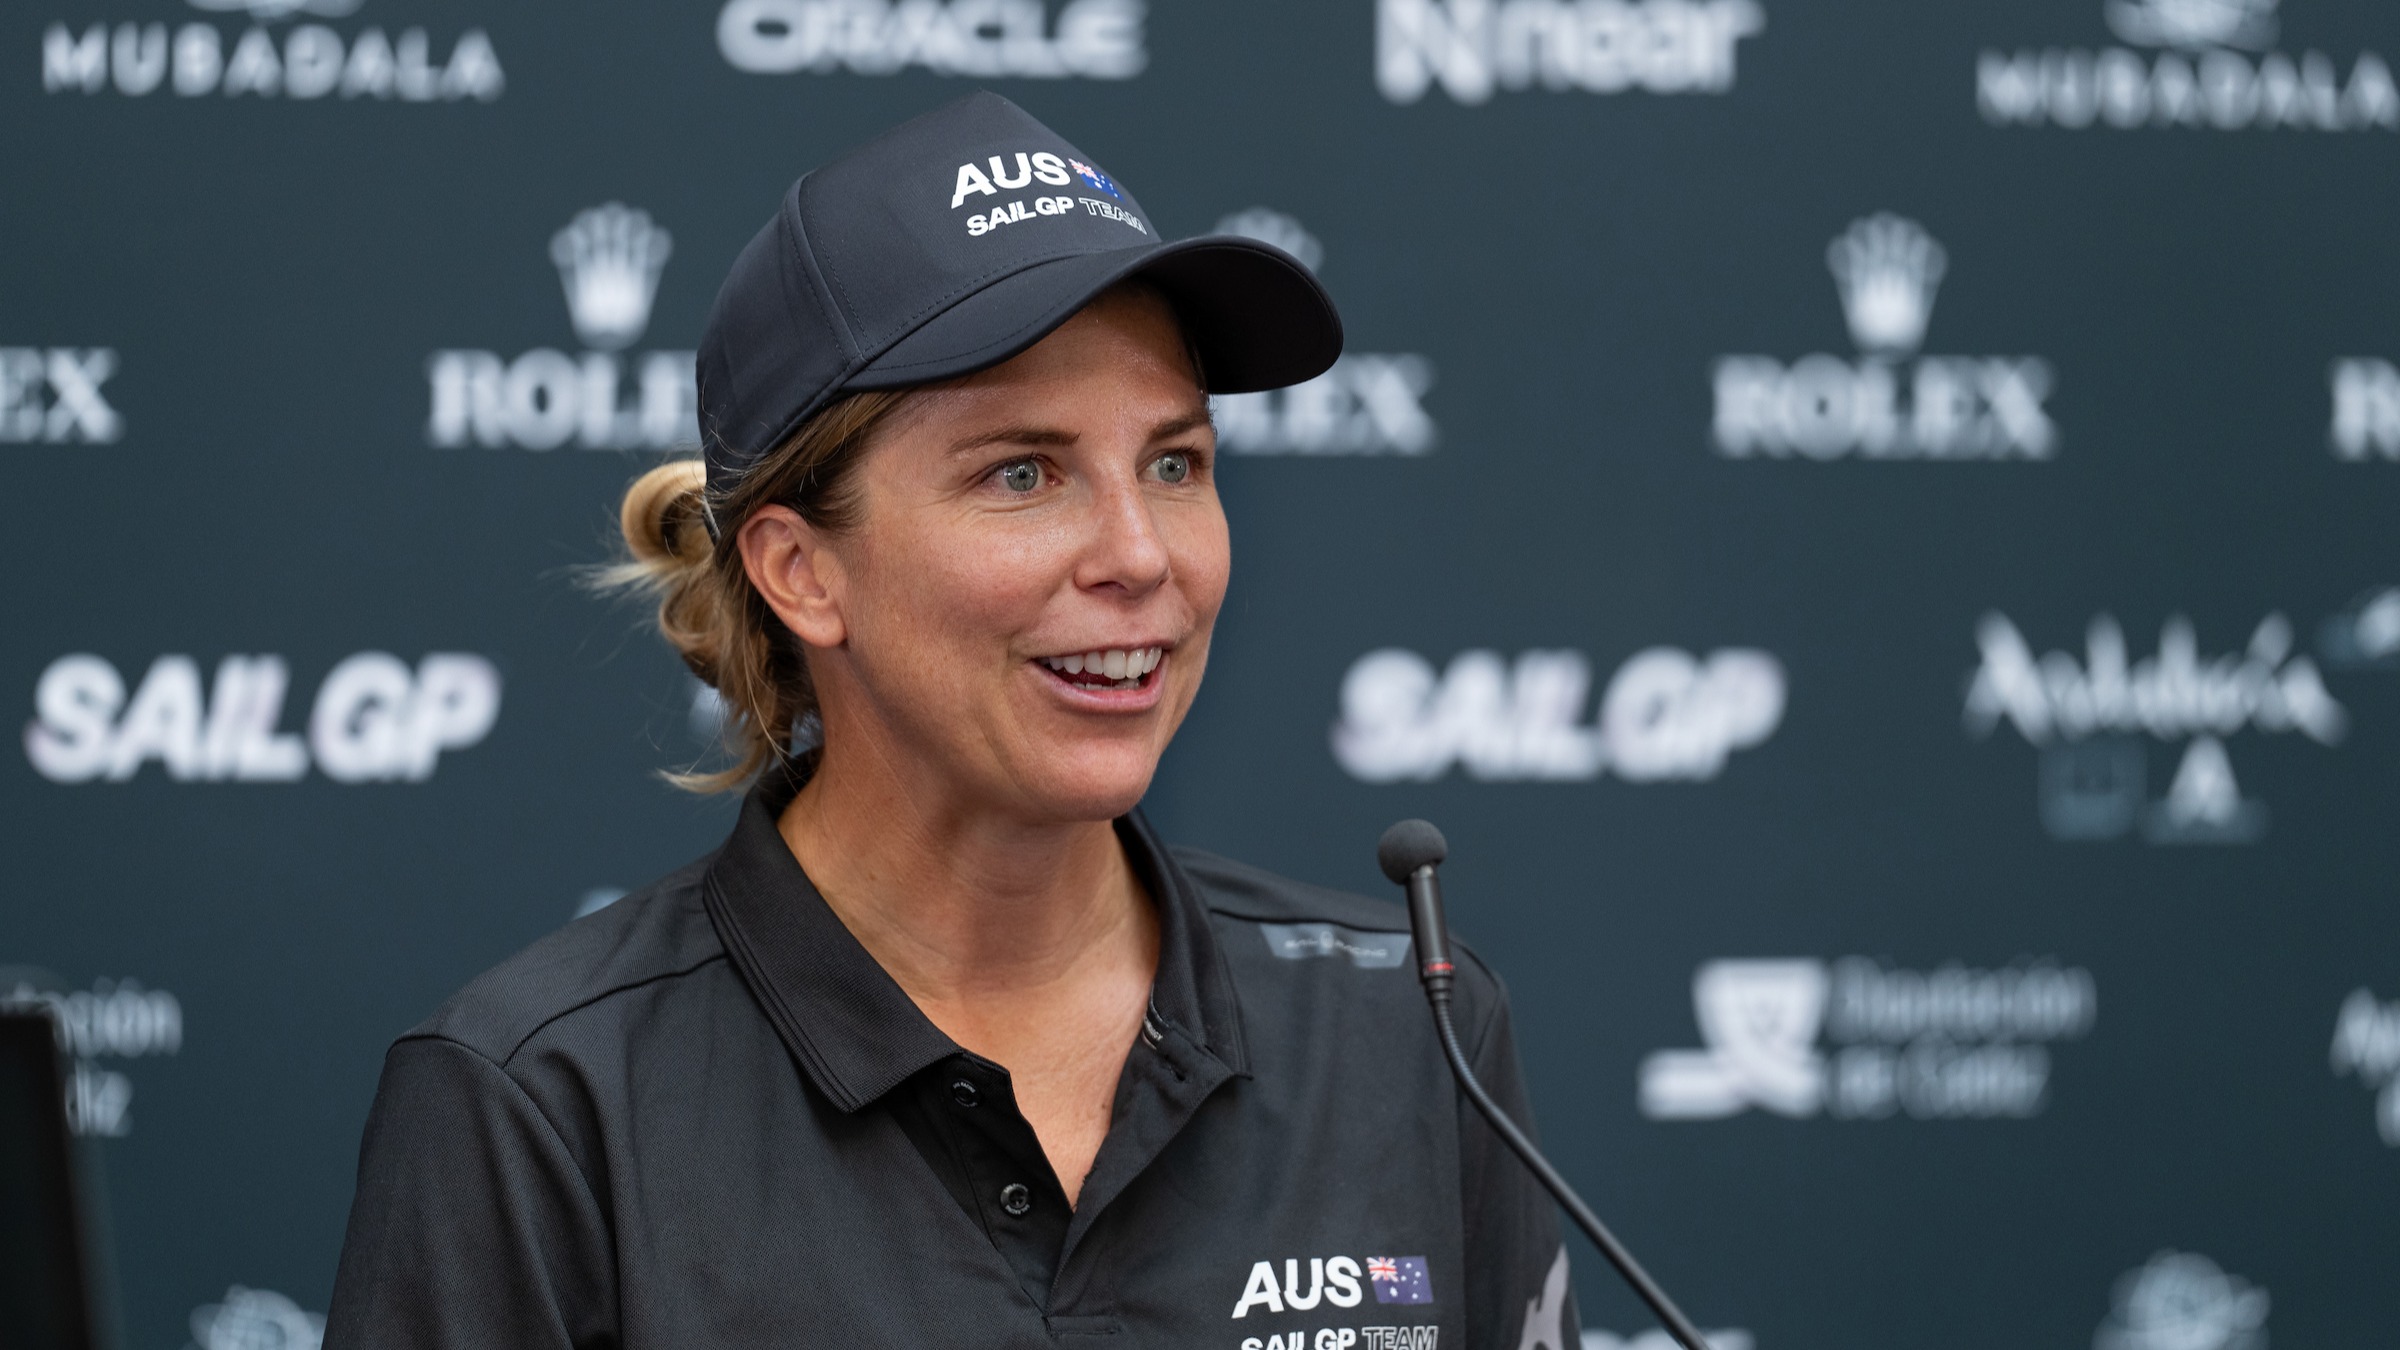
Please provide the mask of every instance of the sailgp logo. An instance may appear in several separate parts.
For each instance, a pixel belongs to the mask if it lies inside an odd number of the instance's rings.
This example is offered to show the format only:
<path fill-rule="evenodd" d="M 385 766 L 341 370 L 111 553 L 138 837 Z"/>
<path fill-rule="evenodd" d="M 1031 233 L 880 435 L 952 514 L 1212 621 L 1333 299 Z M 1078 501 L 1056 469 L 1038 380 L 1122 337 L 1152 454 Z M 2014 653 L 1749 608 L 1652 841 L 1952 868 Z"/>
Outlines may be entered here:
<path fill-rule="evenodd" d="M 1814 353 L 1789 364 L 1770 356 L 1729 356 L 1718 359 L 1713 374 L 1713 440 L 1719 453 L 1730 458 L 2011 459 L 2045 459 L 2054 453 L 2059 435 L 2045 407 L 2054 379 L 2047 363 L 2036 357 L 1916 356 L 1931 320 L 1936 294 L 1948 268 L 1948 253 L 1919 223 L 1885 211 L 1856 220 L 1828 246 L 1826 258 L 1859 359 Z"/>
<path fill-rule="evenodd" d="M 2177 615 L 2164 622 L 2155 656 L 2131 660 L 2123 630 L 2111 615 L 2094 618 L 2087 632 L 2084 660 L 2060 651 L 2038 657 L 2010 618 L 1992 612 L 1977 627 L 1981 661 L 1967 687 L 1964 716 L 1967 733 L 1981 739 L 2005 723 L 2040 751 L 2040 819 L 2052 837 L 2064 840 L 2109 839 L 2139 831 L 2153 843 L 2244 843 L 2264 835 L 2266 806 L 2241 794 L 2225 742 L 2241 730 L 2298 735 L 2323 746 L 2337 745 L 2348 731 L 2349 714 L 2329 693 L 2312 658 L 2295 654 L 2292 626 L 2280 613 L 2261 619 L 2240 655 L 2203 660 L 2192 622 Z M 2185 746 L 2165 799 L 2146 804 L 2143 736 Z"/>
<path fill-rule="evenodd" d="M 613 201 L 579 212 L 550 239 L 549 254 L 564 290 L 569 320 L 587 350 L 574 354 L 540 347 L 509 359 L 488 350 L 448 349 L 435 352 L 427 362 L 431 406 L 425 435 L 436 448 L 509 447 L 546 451 L 572 442 L 593 449 L 668 449 L 687 444 L 697 435 L 694 354 L 686 349 L 624 354 L 648 329 L 664 266 L 672 256 L 672 236 L 645 211 Z"/>
<path fill-rule="evenodd" d="M 2400 130 L 2400 89 L 2382 56 L 2367 50 L 2351 58 L 2346 79 L 2336 58 L 2313 48 L 2296 56 L 2273 49 L 2279 29 L 2276 0 L 2107 0 L 2103 12 L 2107 27 L 2131 48 L 1983 50 L 1976 64 L 1976 103 L 1990 125 L 2080 128 L 2202 127 L 2223 130 L 2285 128 L 2323 131 Z"/>

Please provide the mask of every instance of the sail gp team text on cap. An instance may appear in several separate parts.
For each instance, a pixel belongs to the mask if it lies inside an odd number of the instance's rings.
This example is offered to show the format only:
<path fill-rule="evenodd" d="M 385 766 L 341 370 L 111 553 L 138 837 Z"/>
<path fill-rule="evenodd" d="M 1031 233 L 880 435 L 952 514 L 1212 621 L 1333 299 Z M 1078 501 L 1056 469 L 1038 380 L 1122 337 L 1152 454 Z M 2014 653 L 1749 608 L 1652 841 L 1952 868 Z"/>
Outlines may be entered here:
<path fill-rule="evenodd" d="M 1254 392 L 1300 382 L 1324 372 L 1341 352 L 1341 324 L 1332 302 L 1305 266 L 1273 245 L 1226 234 L 1165 242 L 1129 190 L 1076 147 L 1006 99 L 981 91 L 923 115 L 804 176 L 785 193 L 776 215 L 738 255 L 715 303 L 697 355 L 699 418 L 710 489 L 720 496 L 814 413 L 848 392 L 931 384 L 990 368 L 1033 346 L 1107 288 L 1138 275 L 1174 307 L 1211 394 Z"/>

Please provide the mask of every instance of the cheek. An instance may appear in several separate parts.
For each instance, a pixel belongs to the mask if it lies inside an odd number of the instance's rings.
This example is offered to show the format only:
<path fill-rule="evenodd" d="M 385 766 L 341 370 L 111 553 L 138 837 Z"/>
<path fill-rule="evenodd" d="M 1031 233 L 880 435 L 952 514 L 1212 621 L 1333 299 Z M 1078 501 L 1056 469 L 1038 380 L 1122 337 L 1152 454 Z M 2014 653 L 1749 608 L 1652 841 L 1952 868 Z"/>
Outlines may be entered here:
<path fill-rule="evenodd" d="M 1038 536 L 1013 538 L 936 532 L 881 535 L 861 559 L 854 605 L 863 618 L 858 627 L 862 644 L 892 650 L 900 643 L 873 640 L 869 633 L 892 634 L 917 652 L 940 646 L 961 657 L 972 649 L 989 647 L 1005 657 L 1005 638 L 1028 624 L 1057 586 L 1056 543 Z M 895 654 L 909 660 L 912 651 L 902 648 Z"/>
<path fill-rule="evenodd" d="M 1226 592 L 1230 573 L 1230 541 L 1226 517 L 1214 503 L 1205 508 L 1196 507 L 1166 525 L 1167 544 L 1179 587 L 1206 625 L 1213 619 Z"/>

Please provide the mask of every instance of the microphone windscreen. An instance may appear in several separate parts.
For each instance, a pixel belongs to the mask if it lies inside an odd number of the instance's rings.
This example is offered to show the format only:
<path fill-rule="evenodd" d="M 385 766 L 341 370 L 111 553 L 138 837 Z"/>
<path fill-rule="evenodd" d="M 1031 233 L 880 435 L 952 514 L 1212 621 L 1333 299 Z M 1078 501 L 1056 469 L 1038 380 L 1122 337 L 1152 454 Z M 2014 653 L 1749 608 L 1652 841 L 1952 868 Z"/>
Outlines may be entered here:
<path fill-rule="evenodd" d="M 1447 846 L 1444 836 L 1432 823 L 1421 819 L 1409 819 L 1394 824 L 1385 831 L 1378 844 L 1378 859 L 1382 872 L 1395 884 L 1405 885 L 1410 875 L 1427 864 L 1438 864 L 1446 858 Z"/>

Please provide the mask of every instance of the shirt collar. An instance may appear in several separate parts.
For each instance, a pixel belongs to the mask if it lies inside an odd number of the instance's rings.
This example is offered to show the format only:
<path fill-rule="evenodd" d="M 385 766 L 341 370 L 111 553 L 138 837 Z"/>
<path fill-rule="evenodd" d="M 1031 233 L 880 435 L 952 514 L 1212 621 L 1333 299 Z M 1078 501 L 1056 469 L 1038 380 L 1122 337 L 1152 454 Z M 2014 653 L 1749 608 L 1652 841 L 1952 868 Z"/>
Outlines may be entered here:
<path fill-rule="evenodd" d="M 707 909 L 729 957 L 814 1085 L 845 1113 L 859 1110 L 931 1064 L 962 1052 L 960 1047 L 931 1023 L 821 898 L 778 831 L 777 819 L 807 778 L 805 769 L 767 772 L 747 796 L 731 836 L 710 862 L 703 890 Z M 1138 876 L 1159 908 L 1160 960 L 1142 1038 L 1157 1045 L 1156 1032 L 1172 1031 L 1237 1074 L 1248 1072 L 1233 985 L 1196 886 L 1137 810 L 1116 821 L 1117 833 Z"/>

